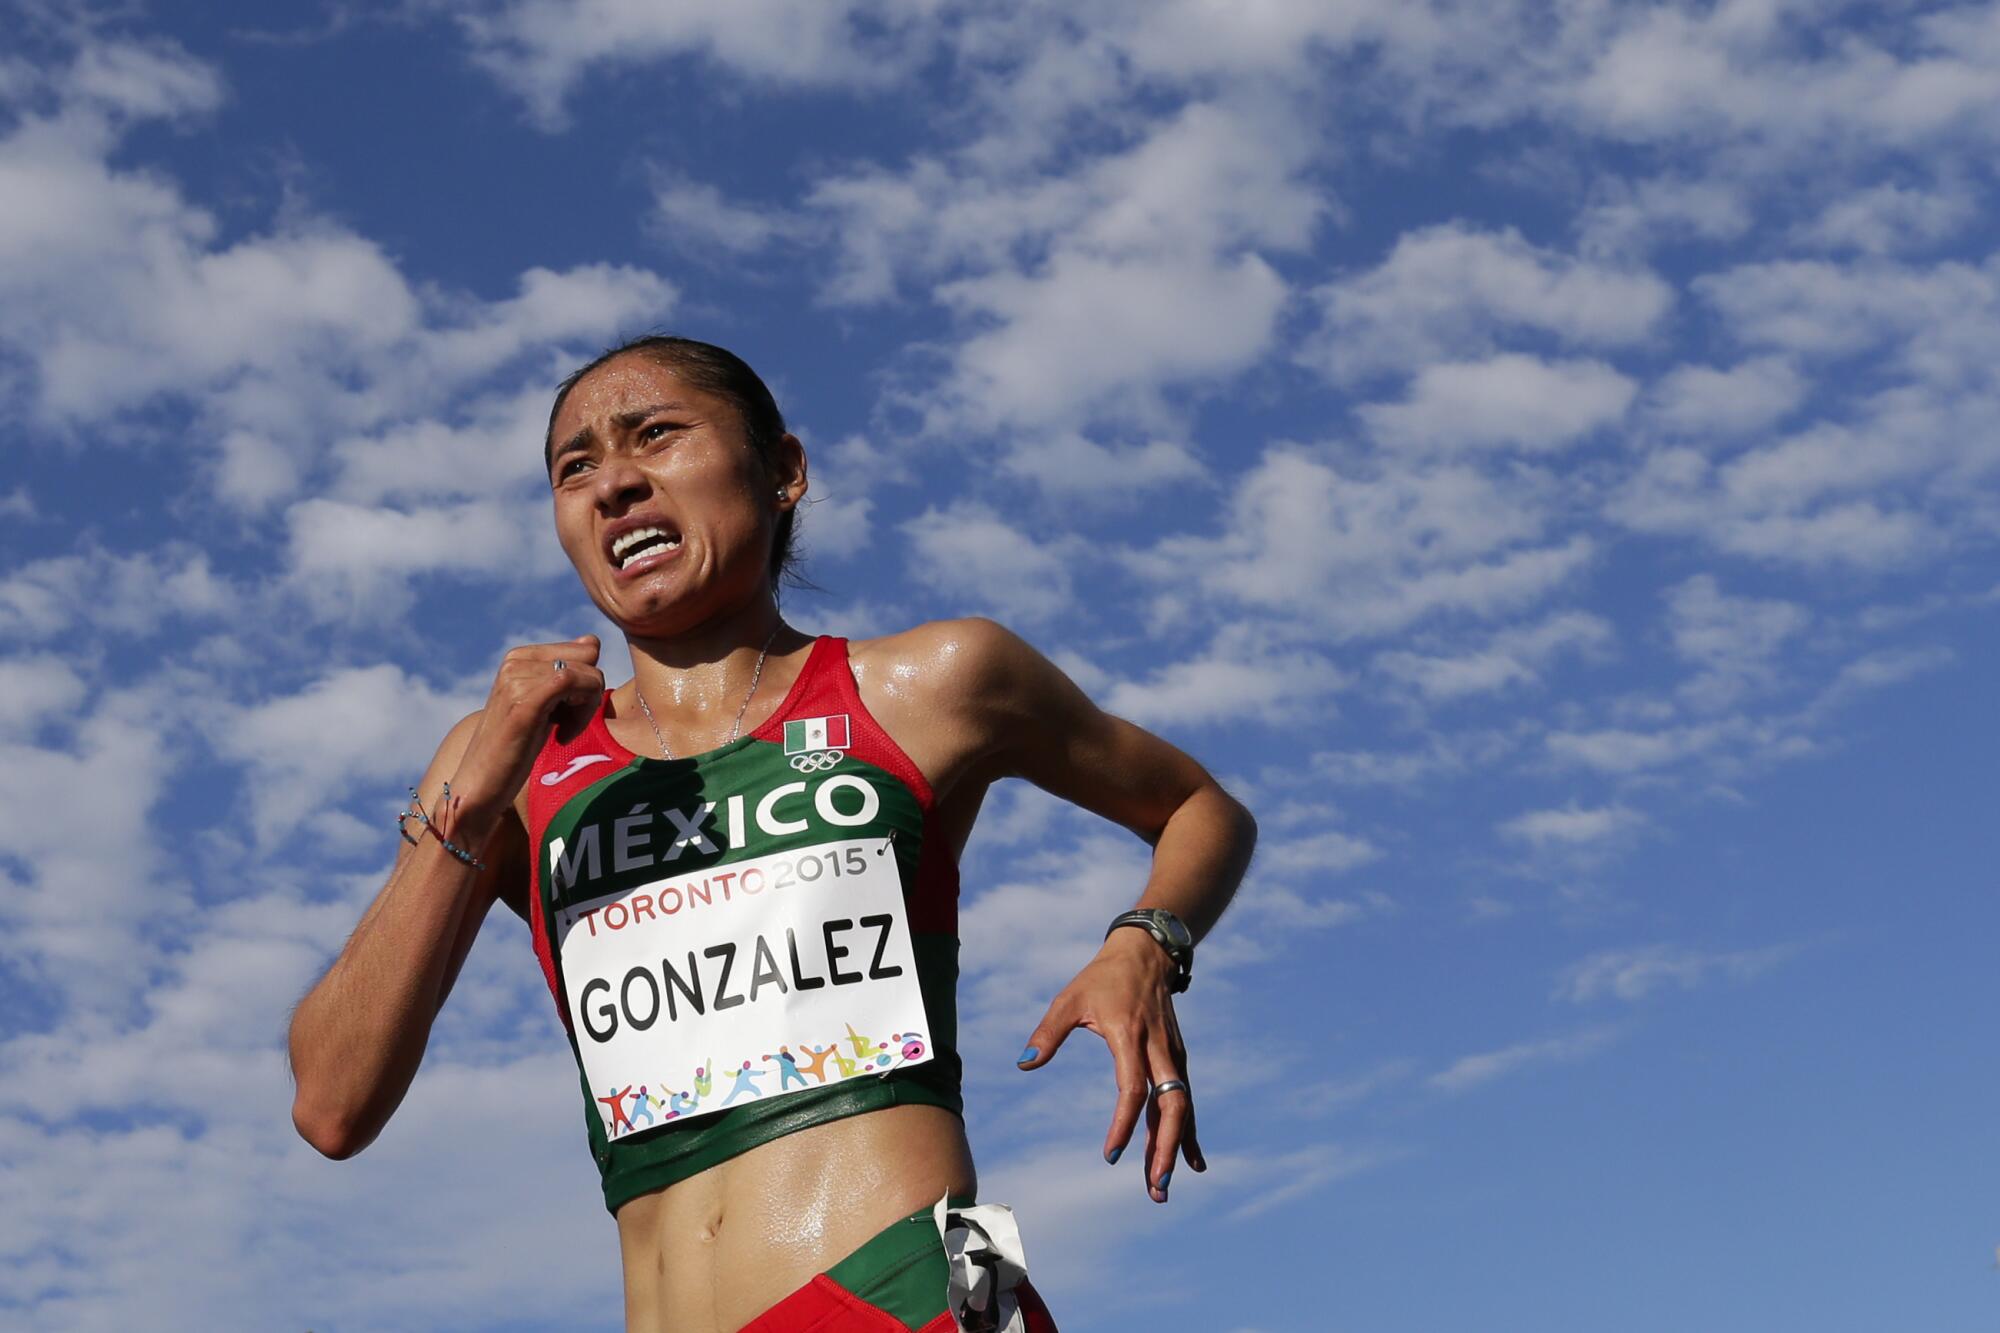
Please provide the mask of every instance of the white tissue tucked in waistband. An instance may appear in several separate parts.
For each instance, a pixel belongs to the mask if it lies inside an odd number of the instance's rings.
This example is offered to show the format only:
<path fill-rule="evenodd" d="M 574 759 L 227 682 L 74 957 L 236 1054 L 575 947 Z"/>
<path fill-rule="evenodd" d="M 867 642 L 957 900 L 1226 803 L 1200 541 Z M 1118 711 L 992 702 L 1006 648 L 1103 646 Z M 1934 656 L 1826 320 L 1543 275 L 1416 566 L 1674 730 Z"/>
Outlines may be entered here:
<path fill-rule="evenodd" d="M 1025 1333 L 1026 1324 L 1012 1290 L 1027 1275 L 1027 1264 L 1018 1229 L 1009 1206 L 985 1203 L 965 1208 L 949 1208 L 947 1194 L 933 1210 L 950 1266 L 948 1304 L 962 1333 Z"/>

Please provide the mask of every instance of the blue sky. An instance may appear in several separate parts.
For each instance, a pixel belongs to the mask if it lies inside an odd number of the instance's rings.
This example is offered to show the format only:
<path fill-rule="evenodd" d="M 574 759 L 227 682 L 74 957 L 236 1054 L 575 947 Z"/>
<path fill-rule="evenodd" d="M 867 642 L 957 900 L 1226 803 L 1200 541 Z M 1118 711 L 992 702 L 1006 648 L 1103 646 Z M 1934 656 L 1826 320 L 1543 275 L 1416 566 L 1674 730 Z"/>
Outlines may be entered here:
<path fill-rule="evenodd" d="M 324 1163 L 290 1131 L 284 1022 L 381 882 L 400 793 L 512 643 L 601 629 L 550 538 L 537 443 L 552 383 L 612 338 L 658 326 L 731 345 L 766 373 L 813 459 L 796 624 L 862 638 L 946 614 L 988 613 L 1040 644 L 1103 703 L 1189 748 L 1260 815 L 1260 857 L 1182 1004 L 1211 1169 L 1150 1204 L 1135 1161 L 1101 1165 L 1110 1062 L 1087 1033 L 1032 1076 L 1010 1064 L 1046 1004 L 1145 880 L 1140 843 L 1028 789 L 997 792 L 965 858 L 962 1048 L 984 1195 L 1018 1207 L 1032 1268 L 1068 1331 L 1984 1329 L 2000 1296 L 1991 1123 L 1992 671 L 2000 597 L 2000 273 L 1991 164 L 2000 130 L 2000 8 L 1978 5 L 1330 2 L 795 0 L 698 7 L 604 0 L 297 8 L 76 6 L 11 2 L 0 57 L 0 383 L 11 444 L 0 509 L 0 1322 L 20 1328 L 613 1329 L 620 1315 L 617 1251 L 582 1136 L 570 1058 L 518 923 L 495 917 L 468 963 L 407 1103 L 360 1159 Z"/>

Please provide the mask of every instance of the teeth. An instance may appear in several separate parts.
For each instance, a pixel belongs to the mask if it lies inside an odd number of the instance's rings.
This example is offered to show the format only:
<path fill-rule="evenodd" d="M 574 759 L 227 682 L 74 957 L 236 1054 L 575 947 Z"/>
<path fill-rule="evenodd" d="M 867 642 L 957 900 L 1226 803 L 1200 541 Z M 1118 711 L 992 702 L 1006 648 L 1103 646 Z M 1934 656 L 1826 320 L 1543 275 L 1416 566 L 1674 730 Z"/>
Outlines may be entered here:
<path fill-rule="evenodd" d="M 614 541 L 612 548 L 613 559 L 622 567 L 641 551 L 652 546 L 656 542 L 664 544 L 669 550 L 678 546 L 680 540 L 655 527 L 645 527 L 623 534 Z"/>

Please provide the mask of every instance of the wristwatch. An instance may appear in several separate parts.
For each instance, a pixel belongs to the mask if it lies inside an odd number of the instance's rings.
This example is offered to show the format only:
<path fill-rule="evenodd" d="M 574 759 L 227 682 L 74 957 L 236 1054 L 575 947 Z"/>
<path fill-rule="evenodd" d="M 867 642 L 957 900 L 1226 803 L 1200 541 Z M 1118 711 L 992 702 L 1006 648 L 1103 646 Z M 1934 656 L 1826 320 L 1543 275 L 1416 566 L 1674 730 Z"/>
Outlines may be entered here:
<path fill-rule="evenodd" d="M 1127 911 L 1114 918 L 1106 932 L 1107 938 L 1114 929 L 1126 926 L 1142 928 L 1153 936 L 1175 965 L 1175 976 L 1170 986 L 1172 993 L 1183 993 L 1189 985 L 1194 944 L 1191 934 L 1184 923 L 1172 912 L 1160 907 Z"/>

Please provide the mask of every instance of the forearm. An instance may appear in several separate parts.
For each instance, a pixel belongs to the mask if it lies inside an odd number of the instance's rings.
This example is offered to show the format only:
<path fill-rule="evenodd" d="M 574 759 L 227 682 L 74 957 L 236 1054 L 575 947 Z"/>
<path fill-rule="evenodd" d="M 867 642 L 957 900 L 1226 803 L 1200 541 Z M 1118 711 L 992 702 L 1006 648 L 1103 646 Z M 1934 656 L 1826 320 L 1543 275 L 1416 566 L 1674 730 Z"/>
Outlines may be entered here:
<path fill-rule="evenodd" d="M 1245 807 L 1212 782 L 1194 791 L 1171 815 L 1155 841 L 1150 876 L 1136 907 L 1168 909 L 1183 921 L 1197 942 L 1213 927 L 1233 897 L 1249 865 L 1256 837 L 1256 823 Z"/>
<path fill-rule="evenodd" d="M 1198 943 L 1221 917 L 1247 869 L 1255 842 L 1255 822 L 1248 810 L 1212 783 L 1196 791 L 1176 809 L 1155 841 L 1151 875 L 1135 907 L 1168 909 L 1181 919 Z M 1121 957 L 1156 975 L 1163 984 L 1171 980 L 1174 968 L 1170 958 L 1145 930 L 1112 930 L 1100 946 L 1099 957 Z"/>
<path fill-rule="evenodd" d="M 480 908 L 484 895 L 475 870 L 452 856 L 432 837 L 425 837 L 400 862 L 329 970 L 296 1007 L 290 1028 L 290 1056 L 296 1085 L 294 1120 L 302 1135 L 328 1156 L 346 1157 L 371 1142 L 404 1096 L 420 1063 L 445 987 L 458 959 L 454 956 L 468 914 Z"/>

